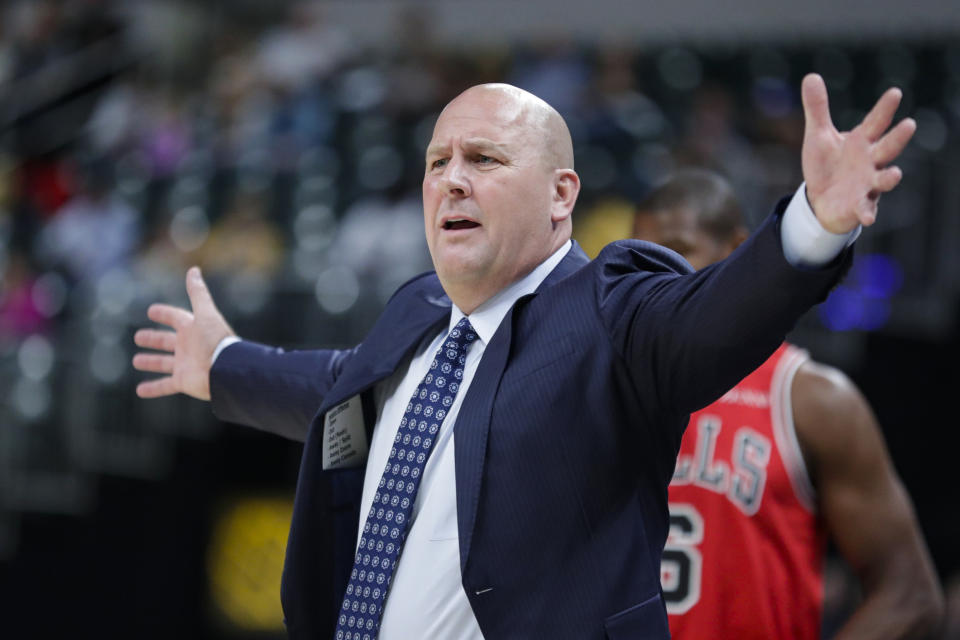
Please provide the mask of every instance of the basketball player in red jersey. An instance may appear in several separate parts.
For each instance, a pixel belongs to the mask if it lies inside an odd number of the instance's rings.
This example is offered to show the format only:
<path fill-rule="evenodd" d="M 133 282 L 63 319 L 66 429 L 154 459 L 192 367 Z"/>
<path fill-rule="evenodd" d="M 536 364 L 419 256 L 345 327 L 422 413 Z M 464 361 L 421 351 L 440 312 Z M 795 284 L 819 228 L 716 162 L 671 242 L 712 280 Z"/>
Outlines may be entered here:
<path fill-rule="evenodd" d="M 692 415 L 684 435 L 673 480 L 669 488 L 670 530 L 662 560 L 661 579 L 674 640 L 731 639 L 767 639 L 816 640 L 820 638 L 826 541 L 828 535 L 860 579 L 862 603 L 834 638 L 843 640 L 922 637 L 936 628 L 943 608 L 941 592 L 909 498 L 892 465 L 873 413 L 855 386 L 838 370 L 810 360 L 806 352 L 785 342 L 772 357 L 719 400 Z M 705 170 L 685 170 L 647 197 L 638 209 L 633 235 L 677 250 L 696 270 L 726 257 L 747 235 L 737 201 L 725 180 Z"/>

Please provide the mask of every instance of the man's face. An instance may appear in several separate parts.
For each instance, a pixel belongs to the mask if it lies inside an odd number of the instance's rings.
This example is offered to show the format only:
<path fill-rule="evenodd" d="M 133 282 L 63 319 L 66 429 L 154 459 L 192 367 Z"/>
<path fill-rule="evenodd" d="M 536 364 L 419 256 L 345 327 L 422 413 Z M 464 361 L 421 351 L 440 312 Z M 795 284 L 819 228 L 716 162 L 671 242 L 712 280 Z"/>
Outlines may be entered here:
<path fill-rule="evenodd" d="M 529 111 L 510 96 L 497 91 L 471 90 L 454 100 L 442 113 L 435 126 L 433 137 L 427 150 L 423 194 L 426 237 L 436 271 L 444 285 L 471 286 L 494 293 L 527 274 L 555 250 L 557 233 L 550 216 L 555 188 L 555 171 L 545 156 L 541 128 L 531 124 Z"/>
<path fill-rule="evenodd" d="M 685 207 L 679 207 L 675 209 L 652 212 L 641 212 L 635 217 L 634 237 L 656 243 L 673 250 L 685 258 L 695 270 L 699 270 L 726 257 L 735 247 L 733 243 L 720 241 L 701 228 L 695 211 Z"/>

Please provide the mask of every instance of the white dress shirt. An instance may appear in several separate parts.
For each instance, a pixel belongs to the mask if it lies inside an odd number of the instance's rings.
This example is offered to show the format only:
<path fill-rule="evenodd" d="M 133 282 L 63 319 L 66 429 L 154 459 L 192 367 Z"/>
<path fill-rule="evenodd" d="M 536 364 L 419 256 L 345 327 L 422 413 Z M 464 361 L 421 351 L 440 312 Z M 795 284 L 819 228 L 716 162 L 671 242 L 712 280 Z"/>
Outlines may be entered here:
<path fill-rule="evenodd" d="M 462 586 L 456 506 L 456 490 L 454 444 L 456 419 L 484 351 L 506 314 L 518 298 L 534 291 L 569 251 L 572 242 L 568 241 L 530 273 L 482 304 L 468 317 L 478 337 L 469 349 L 459 391 L 442 425 L 433 450 L 424 470 L 419 492 L 414 503 L 407 535 L 383 611 L 379 640 L 407 640 L 411 638 L 442 638 L 446 640 L 479 640 L 483 637 Z M 425 337 L 407 366 L 399 365 L 397 372 L 375 388 L 378 417 L 370 446 L 361 505 L 361 531 L 389 455 L 407 403 L 421 381 L 443 340 L 464 315 L 454 304 L 448 326 L 435 335 Z"/>
<path fill-rule="evenodd" d="M 569 251 L 571 243 L 567 242 L 525 277 L 512 284 L 476 309 L 468 318 L 479 338 L 469 348 L 460 389 L 444 421 L 430 458 L 426 465 L 410 519 L 407 537 L 395 570 L 383 611 L 379 640 L 406 640 L 410 638 L 443 638 L 447 640 L 482 640 L 483 636 L 462 586 L 456 506 L 456 488 L 454 448 L 456 419 L 484 351 L 505 315 L 518 298 L 534 291 Z M 464 315 L 454 304 L 447 328 L 435 335 L 425 337 L 407 364 L 403 362 L 392 376 L 376 386 L 374 392 L 378 418 L 370 445 L 362 498 L 357 543 L 408 401 L 421 381 L 442 341 Z M 786 259 L 795 266 L 813 268 L 826 264 L 857 238 L 860 230 L 845 234 L 832 234 L 822 228 L 809 205 L 802 183 L 787 207 L 781 226 L 781 241 Z M 240 338 L 228 337 L 217 346 L 213 359 L 225 348 Z"/>

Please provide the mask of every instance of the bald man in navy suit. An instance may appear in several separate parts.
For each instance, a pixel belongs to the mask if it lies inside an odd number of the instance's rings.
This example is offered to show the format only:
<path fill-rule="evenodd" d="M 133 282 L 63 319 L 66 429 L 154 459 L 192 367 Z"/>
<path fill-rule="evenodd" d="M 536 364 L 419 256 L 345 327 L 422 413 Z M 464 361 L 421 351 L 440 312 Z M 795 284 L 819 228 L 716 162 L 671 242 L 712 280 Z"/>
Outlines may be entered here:
<path fill-rule="evenodd" d="M 849 264 L 853 239 L 876 218 L 878 196 L 896 186 L 902 174 L 892 163 L 916 129 L 910 118 L 891 126 L 901 93 L 891 88 L 855 130 L 839 133 L 831 122 L 823 79 L 811 74 L 802 85 L 806 124 L 802 161 L 805 181 L 730 258 L 697 272 L 672 251 L 641 241 L 616 241 L 591 262 L 571 239 L 571 214 L 580 188 L 568 129 L 556 110 L 525 91 L 500 84 L 475 86 L 454 99 L 440 115 L 426 153 L 423 189 L 425 230 L 435 269 L 400 286 L 363 342 L 351 350 L 285 351 L 238 339 L 218 312 L 196 267 L 185 280 L 193 311 L 153 304 L 147 315 L 170 329 L 143 329 L 134 337 L 139 346 L 156 351 L 136 354 L 134 367 L 164 375 L 138 385 L 143 398 L 183 393 L 209 401 L 220 418 L 305 441 L 281 591 L 289 637 L 347 639 L 670 638 L 659 581 L 659 562 L 668 527 L 667 491 L 687 414 L 711 402 L 771 354 L 803 312 L 824 298 Z M 385 601 L 372 607 L 356 599 L 370 526 L 415 399 L 430 374 L 434 355 L 465 318 L 476 337 L 463 358 L 459 391 L 443 409 L 399 544 L 403 550 L 388 574 Z"/>

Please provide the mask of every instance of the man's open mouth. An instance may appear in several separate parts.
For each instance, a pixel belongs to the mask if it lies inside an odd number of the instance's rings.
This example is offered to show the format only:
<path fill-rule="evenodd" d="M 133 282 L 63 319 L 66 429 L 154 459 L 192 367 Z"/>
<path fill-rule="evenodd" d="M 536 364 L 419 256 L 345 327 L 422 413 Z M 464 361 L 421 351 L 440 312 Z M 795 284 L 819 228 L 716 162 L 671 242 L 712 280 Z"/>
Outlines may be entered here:
<path fill-rule="evenodd" d="M 469 229 L 481 226 L 476 222 L 471 220 L 461 219 L 452 219 L 446 221 L 443 225 L 444 230 L 452 230 Z"/>

